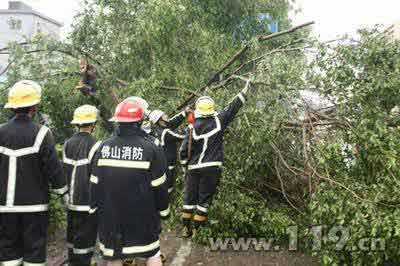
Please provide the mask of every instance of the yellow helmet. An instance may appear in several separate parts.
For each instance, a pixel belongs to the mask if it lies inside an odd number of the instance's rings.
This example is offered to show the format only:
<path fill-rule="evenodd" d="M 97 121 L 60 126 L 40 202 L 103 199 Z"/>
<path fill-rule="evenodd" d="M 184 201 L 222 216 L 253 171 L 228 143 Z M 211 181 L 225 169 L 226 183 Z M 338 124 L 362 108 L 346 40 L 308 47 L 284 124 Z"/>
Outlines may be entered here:
<path fill-rule="evenodd" d="M 196 101 L 195 106 L 195 114 L 201 116 L 208 116 L 212 115 L 216 113 L 215 108 L 215 103 L 212 98 L 211 98 L 207 96 L 202 96 Z"/>
<path fill-rule="evenodd" d="M 9 89 L 8 96 L 8 101 L 4 107 L 6 108 L 10 108 L 14 109 L 28 107 L 33 106 L 41 102 L 41 88 L 39 84 L 33 81 L 29 80 L 23 80 L 18 82 L 13 86 Z"/>
<path fill-rule="evenodd" d="M 99 111 L 98 110 L 95 106 L 89 105 L 84 105 L 75 109 L 73 119 L 71 122 L 71 124 L 79 125 L 95 123 L 98 119 L 98 115 Z"/>

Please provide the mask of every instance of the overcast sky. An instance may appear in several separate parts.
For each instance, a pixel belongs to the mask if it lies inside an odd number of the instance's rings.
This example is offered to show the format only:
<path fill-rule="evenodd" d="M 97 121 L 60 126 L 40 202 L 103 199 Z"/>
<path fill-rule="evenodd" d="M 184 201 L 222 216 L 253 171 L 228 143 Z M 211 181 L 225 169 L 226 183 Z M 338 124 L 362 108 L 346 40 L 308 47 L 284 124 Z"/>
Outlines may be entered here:
<path fill-rule="evenodd" d="M 318 36 L 323 40 L 329 40 L 348 33 L 352 35 L 361 27 L 372 27 L 376 24 L 390 25 L 394 23 L 400 22 L 400 0 L 297 0 L 297 7 L 301 7 L 302 11 L 296 15 L 292 16 L 294 24 L 298 24 L 312 20 L 316 22 L 313 29 L 313 33 Z"/>
<path fill-rule="evenodd" d="M 400 22 L 400 0 L 306 0 L 296 0 L 296 6 L 302 10 L 296 14 L 291 14 L 294 24 L 298 24 L 312 20 L 316 22 L 313 32 L 316 36 L 320 36 L 321 40 L 327 40 L 335 38 L 346 33 L 354 34 L 359 27 L 370 27 L 376 24 L 390 25 L 396 22 Z M 64 23 L 63 35 L 70 30 L 70 25 L 74 16 L 80 9 L 80 0 L 22 0 L 26 3 L 30 5 L 36 10 Z M 7 0 L 0 0 L 0 9 L 7 9 Z"/>

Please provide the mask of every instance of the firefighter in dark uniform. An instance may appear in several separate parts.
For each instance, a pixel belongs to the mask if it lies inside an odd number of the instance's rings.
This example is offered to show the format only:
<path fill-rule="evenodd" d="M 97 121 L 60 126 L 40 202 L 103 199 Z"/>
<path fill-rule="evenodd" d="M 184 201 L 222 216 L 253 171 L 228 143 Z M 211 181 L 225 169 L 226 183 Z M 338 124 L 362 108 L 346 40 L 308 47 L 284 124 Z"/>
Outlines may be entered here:
<path fill-rule="evenodd" d="M 148 134 L 147 137 L 151 140 L 149 141 L 157 143 L 157 145 L 159 145 L 159 141 L 156 137 L 151 134 L 152 130 L 151 127 L 151 123 L 149 119 L 149 116 L 151 112 L 149 109 L 149 105 L 147 101 L 144 99 L 140 97 L 136 96 L 131 96 L 125 99 L 128 100 L 132 100 L 138 102 L 142 107 L 144 111 L 144 117 L 141 125 L 141 129 Z M 123 265 L 125 266 L 129 266 L 136 265 L 136 261 L 134 258 L 131 258 L 123 260 Z M 167 260 L 166 256 L 161 251 L 160 255 L 163 263 Z M 168 177 L 168 173 L 167 171 L 167 175 Z"/>
<path fill-rule="evenodd" d="M 185 119 L 186 115 L 184 111 L 181 112 L 170 119 L 168 117 L 163 111 L 159 110 L 153 110 L 149 115 L 149 119 L 152 124 L 151 134 L 159 140 L 161 145 L 164 150 L 167 160 L 168 167 L 167 174 L 167 178 L 168 192 L 171 194 L 174 188 L 175 180 L 176 173 L 175 168 L 177 160 L 177 156 L 178 144 L 184 139 L 184 135 L 179 134 L 174 131 L 182 124 Z"/>
<path fill-rule="evenodd" d="M 246 86 L 221 113 L 215 112 L 215 103 L 210 97 L 206 96 L 201 97 L 196 101 L 195 112 L 195 122 L 189 126 L 180 150 L 180 154 L 181 164 L 187 168 L 187 173 L 185 183 L 184 204 L 181 218 L 183 223 L 182 231 L 180 232 L 182 237 L 188 237 L 207 221 L 207 212 L 221 176 L 221 169 L 223 161 L 223 141 L 224 131 L 235 116 L 246 100 L 245 96 L 249 87 L 249 81 Z M 190 156 L 188 153 L 189 140 L 192 142 L 192 148 Z M 194 223 L 193 229 L 191 225 L 192 219 Z M 191 141 L 188 135 L 192 135 Z"/>
<path fill-rule="evenodd" d="M 55 193 L 62 195 L 67 192 L 67 187 L 61 164 L 57 157 L 53 136 L 49 128 L 34 123 L 32 119 L 36 112 L 41 99 L 41 88 L 36 82 L 25 80 L 16 83 L 9 91 L 8 102 L 4 108 L 14 109 L 15 117 L 0 126 L 0 266 L 16 266 L 20 265 L 33 266 L 46 266 L 48 229 L 49 184 Z"/>
<path fill-rule="evenodd" d="M 97 236 L 97 224 L 95 215 L 89 214 L 90 206 L 89 198 L 90 190 L 91 161 L 97 148 L 98 148 L 101 142 L 97 142 L 92 135 L 98 118 L 98 111 L 96 107 L 89 105 L 84 105 L 79 107 L 75 110 L 73 119 L 70 123 L 77 126 L 78 132 L 65 142 L 63 155 L 64 171 L 66 175 L 69 186 L 69 191 L 67 203 L 68 213 L 67 240 L 68 244 L 68 257 L 69 265 L 74 266 L 87 266 L 91 265 L 91 261 Z"/>
<path fill-rule="evenodd" d="M 161 226 L 160 219 L 169 215 L 169 207 L 166 180 L 167 162 L 162 148 L 151 140 L 141 128 L 144 112 L 142 105 L 136 101 L 125 100 L 117 106 L 112 122 L 118 122 L 119 128 L 116 135 L 104 141 L 97 151 L 93 162 L 94 168 L 90 179 L 92 184 L 91 201 L 91 213 L 97 213 L 99 225 L 99 232 L 100 250 L 104 259 L 108 261 L 108 265 L 122 265 L 122 259 L 137 257 L 147 258 L 147 265 L 152 266 L 162 265 L 160 254 L 160 238 Z"/>

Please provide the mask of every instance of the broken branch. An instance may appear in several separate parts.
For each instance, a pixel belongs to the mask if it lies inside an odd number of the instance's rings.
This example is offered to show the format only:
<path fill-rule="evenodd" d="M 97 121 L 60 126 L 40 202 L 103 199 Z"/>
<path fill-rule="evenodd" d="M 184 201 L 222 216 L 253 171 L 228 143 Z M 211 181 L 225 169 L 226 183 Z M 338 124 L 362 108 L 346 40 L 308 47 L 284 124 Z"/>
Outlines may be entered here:
<path fill-rule="evenodd" d="M 215 72 L 213 76 L 209 79 L 207 83 L 196 91 L 201 92 L 203 91 L 212 84 L 216 81 L 220 74 L 221 74 L 238 60 L 251 46 L 251 42 L 248 42 L 225 63 L 219 70 Z M 311 25 L 315 23 L 313 21 L 311 22 L 305 23 L 294 27 L 288 30 L 267 35 L 257 37 L 257 40 L 261 42 L 269 40 L 286 34 L 292 33 L 300 29 Z M 183 103 L 179 105 L 177 109 L 179 110 L 191 102 L 196 95 L 192 94 L 183 102 Z"/>

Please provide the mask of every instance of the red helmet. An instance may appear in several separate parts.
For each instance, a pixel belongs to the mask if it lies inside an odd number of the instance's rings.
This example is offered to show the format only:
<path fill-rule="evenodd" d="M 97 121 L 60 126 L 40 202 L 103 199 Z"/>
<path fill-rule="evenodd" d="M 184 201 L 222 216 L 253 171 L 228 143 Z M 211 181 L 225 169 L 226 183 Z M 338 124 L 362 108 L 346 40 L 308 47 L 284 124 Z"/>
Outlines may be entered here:
<path fill-rule="evenodd" d="M 118 104 L 115 111 L 114 115 L 110 120 L 110 121 L 117 122 L 138 122 L 142 121 L 144 116 L 144 112 L 143 105 L 136 101 L 127 99 Z"/>

